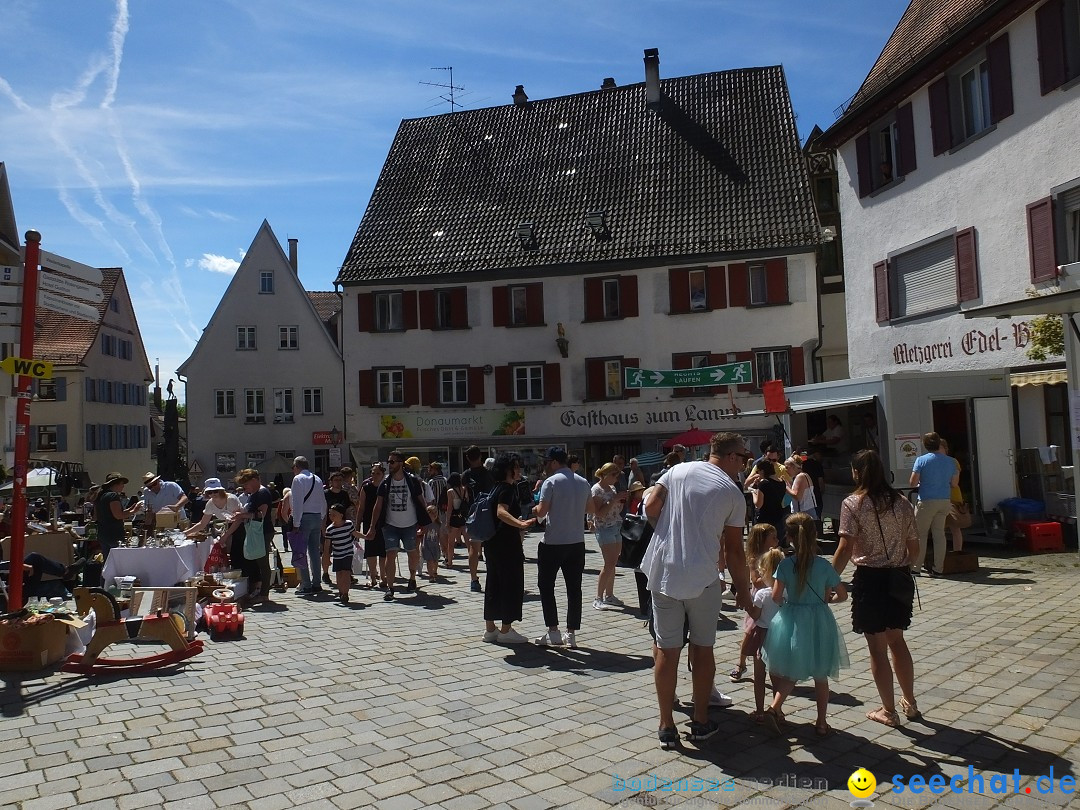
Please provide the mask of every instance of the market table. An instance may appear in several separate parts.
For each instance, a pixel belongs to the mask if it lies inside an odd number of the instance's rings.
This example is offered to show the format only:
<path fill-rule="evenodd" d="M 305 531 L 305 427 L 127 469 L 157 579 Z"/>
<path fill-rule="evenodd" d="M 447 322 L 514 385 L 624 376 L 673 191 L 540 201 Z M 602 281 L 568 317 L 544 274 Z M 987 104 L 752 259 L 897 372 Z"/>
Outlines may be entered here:
<path fill-rule="evenodd" d="M 212 543 L 208 541 L 199 543 L 190 542 L 180 546 L 127 548 L 119 547 L 111 551 L 104 567 L 103 578 L 107 586 L 117 576 L 135 576 L 143 587 L 162 587 L 171 586 L 202 573 Z"/>

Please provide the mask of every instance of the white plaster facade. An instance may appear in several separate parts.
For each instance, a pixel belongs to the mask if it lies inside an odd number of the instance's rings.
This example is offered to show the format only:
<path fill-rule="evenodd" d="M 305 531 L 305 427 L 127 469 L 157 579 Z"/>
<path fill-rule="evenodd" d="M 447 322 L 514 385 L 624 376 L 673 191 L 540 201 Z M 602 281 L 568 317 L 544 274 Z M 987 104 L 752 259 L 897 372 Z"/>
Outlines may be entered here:
<path fill-rule="evenodd" d="M 326 436 L 336 427 L 344 435 L 341 353 L 312 304 L 293 266 L 267 222 L 263 222 L 190 357 L 182 365 L 178 372 L 187 378 L 188 469 L 195 463 L 202 474 L 192 473 L 193 483 L 200 484 L 203 477 L 231 478 L 238 470 L 272 458 L 275 454 L 308 456 L 314 468 L 326 468 L 334 454 Z M 291 399 L 291 409 L 286 408 L 285 391 Z M 261 395 L 261 411 L 256 406 Z"/>

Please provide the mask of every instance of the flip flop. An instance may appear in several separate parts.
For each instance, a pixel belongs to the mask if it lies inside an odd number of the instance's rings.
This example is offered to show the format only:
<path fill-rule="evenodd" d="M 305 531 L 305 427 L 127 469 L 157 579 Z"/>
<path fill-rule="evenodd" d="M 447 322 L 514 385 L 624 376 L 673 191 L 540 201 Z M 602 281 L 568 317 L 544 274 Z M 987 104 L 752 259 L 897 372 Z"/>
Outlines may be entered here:
<path fill-rule="evenodd" d="M 899 708 L 909 720 L 918 720 L 922 718 L 922 714 L 915 702 L 908 702 L 905 698 L 901 698 L 899 702 Z"/>
<path fill-rule="evenodd" d="M 886 711 L 883 707 L 879 708 L 866 713 L 866 718 L 891 728 L 895 728 L 899 726 L 899 716 L 895 711 L 891 712 Z"/>

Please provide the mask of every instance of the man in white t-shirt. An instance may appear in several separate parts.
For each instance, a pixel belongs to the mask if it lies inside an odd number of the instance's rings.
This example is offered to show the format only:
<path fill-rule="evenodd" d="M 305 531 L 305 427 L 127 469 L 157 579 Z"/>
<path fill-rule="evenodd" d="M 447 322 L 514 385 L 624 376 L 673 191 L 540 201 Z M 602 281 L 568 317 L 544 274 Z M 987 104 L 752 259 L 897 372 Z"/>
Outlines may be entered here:
<path fill-rule="evenodd" d="M 388 455 L 388 475 L 379 487 L 372 515 L 372 523 L 364 537 L 371 540 L 377 529 L 381 528 L 386 550 L 385 569 L 389 584 L 383 601 L 392 601 L 394 597 L 394 574 L 396 570 L 396 558 L 399 551 L 405 550 L 409 563 L 408 591 L 416 591 L 418 587 L 415 577 L 420 553 L 417 543 L 417 528 L 429 525 L 432 521 L 427 508 L 430 501 L 431 491 L 421 479 L 405 469 L 405 460 L 402 453 L 395 451 Z"/>
<path fill-rule="evenodd" d="M 645 504 L 645 513 L 656 529 L 641 566 L 652 591 L 655 659 L 654 676 L 660 715 L 659 741 L 665 751 L 678 744 L 679 738 L 672 714 L 685 623 L 689 623 L 689 655 L 692 668 L 694 710 L 689 739 L 701 742 L 717 733 L 720 725 L 707 716 L 715 672 L 714 646 L 724 584 L 718 572 L 725 556 L 735 589 L 737 605 L 743 609 L 750 605 L 749 577 L 742 543 L 746 504 L 742 490 L 735 480 L 749 455 L 742 437 L 734 432 L 712 436 L 708 461 L 679 463 L 667 471 L 655 485 Z"/>

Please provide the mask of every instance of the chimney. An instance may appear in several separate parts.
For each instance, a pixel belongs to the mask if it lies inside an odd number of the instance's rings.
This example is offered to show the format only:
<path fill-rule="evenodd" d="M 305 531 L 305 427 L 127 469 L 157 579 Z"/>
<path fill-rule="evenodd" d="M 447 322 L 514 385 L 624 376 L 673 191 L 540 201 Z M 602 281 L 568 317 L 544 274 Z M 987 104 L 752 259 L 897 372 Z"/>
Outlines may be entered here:
<path fill-rule="evenodd" d="M 617 89 L 616 81 L 611 77 L 604 78 L 600 89 L 605 91 Z"/>
<path fill-rule="evenodd" d="M 523 85 L 517 85 L 514 93 L 512 97 L 515 105 L 520 108 L 526 108 L 528 105 L 528 97 L 524 90 Z"/>
<path fill-rule="evenodd" d="M 646 96 L 647 105 L 651 107 L 659 104 L 661 99 L 660 90 L 659 61 L 658 48 L 644 49 Z"/>
<path fill-rule="evenodd" d="M 288 238 L 289 252 L 289 262 L 295 274 L 298 272 L 298 258 L 297 254 L 298 238 Z"/>

